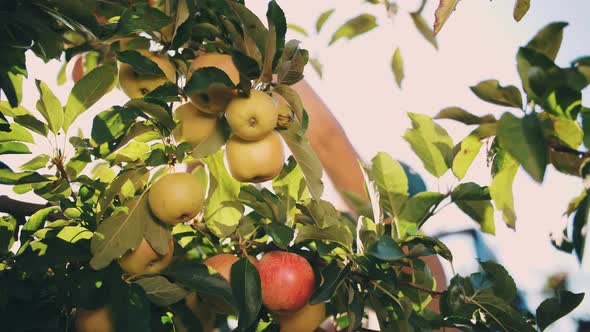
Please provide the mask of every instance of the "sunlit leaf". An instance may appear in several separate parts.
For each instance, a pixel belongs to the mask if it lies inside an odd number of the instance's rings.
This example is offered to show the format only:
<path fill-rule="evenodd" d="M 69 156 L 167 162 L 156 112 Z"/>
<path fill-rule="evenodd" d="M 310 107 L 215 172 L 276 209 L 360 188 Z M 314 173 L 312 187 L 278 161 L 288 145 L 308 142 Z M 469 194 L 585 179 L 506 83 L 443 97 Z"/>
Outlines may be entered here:
<path fill-rule="evenodd" d="M 438 7 L 435 13 L 435 19 L 433 32 L 435 36 L 438 34 L 447 20 L 456 8 L 457 4 L 458 4 L 459 0 L 440 0 Z"/>
<path fill-rule="evenodd" d="M 453 152 L 452 154 L 453 144 L 452 139 L 448 134 L 444 128 L 437 124 L 429 116 L 413 113 L 407 113 L 412 122 L 412 129 L 405 130 L 404 139 L 409 142 L 413 150 L 422 161 L 426 170 L 437 177 L 442 176 L 449 168 L 452 164 Z"/>
<path fill-rule="evenodd" d="M 516 0 L 514 9 L 513 14 L 514 19 L 518 22 L 519 21 L 525 16 L 528 11 L 530 7 L 530 0 Z"/>
<path fill-rule="evenodd" d="M 401 89 L 402 87 L 402 82 L 404 78 L 404 68 L 402 56 L 399 47 L 397 47 L 393 55 L 391 64 L 392 70 L 394 74 L 397 86 Z"/>
<path fill-rule="evenodd" d="M 73 87 L 65 107 L 65 113 L 63 123 L 63 128 L 66 132 L 77 117 L 89 108 L 107 93 L 113 89 L 117 81 L 116 68 L 113 66 L 103 65 L 96 68 L 81 78 Z"/>
<path fill-rule="evenodd" d="M 333 35 L 328 45 L 331 45 L 338 40 L 342 38 L 352 39 L 358 36 L 370 31 L 376 27 L 377 28 L 376 17 L 370 14 L 364 13 L 351 19 L 346 22 L 339 28 L 336 31 Z"/>
<path fill-rule="evenodd" d="M 502 212 L 503 219 L 508 226 L 515 229 L 516 215 L 514 207 L 513 188 L 513 181 L 520 165 L 517 161 L 508 154 L 505 153 L 500 157 L 503 158 L 502 166 L 494 176 L 491 184 L 489 188 L 491 197 L 497 210 Z"/>
<path fill-rule="evenodd" d="M 456 151 L 455 155 L 453 159 L 452 168 L 453 173 L 458 179 L 462 179 L 466 174 L 473 161 L 478 154 L 483 144 L 479 139 L 480 138 L 470 135 L 469 135 L 453 149 Z"/>
<path fill-rule="evenodd" d="M 36 108 L 39 112 L 44 117 L 47 122 L 49 128 L 55 135 L 61 129 L 64 118 L 64 110 L 60 102 L 57 98 L 45 83 L 36 79 L 36 85 L 40 95 L 40 99 L 36 102 Z"/>
<path fill-rule="evenodd" d="M 321 13 L 316 22 L 316 31 L 318 34 L 326 22 L 330 17 L 333 13 L 335 9 L 331 9 Z"/>

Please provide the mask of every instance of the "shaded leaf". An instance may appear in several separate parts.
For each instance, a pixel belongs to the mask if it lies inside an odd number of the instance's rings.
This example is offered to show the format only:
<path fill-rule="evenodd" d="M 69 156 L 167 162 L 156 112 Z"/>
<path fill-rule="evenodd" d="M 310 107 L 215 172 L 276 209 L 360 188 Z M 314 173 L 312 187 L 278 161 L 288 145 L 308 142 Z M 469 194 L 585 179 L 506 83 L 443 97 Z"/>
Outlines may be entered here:
<path fill-rule="evenodd" d="M 497 121 L 493 115 L 489 114 L 482 117 L 477 116 L 459 107 L 449 107 L 440 111 L 433 119 L 449 119 L 457 121 L 463 123 L 467 125 L 471 125 L 487 123 L 491 123 Z"/>
<path fill-rule="evenodd" d="M 321 279 L 319 287 L 317 287 L 312 296 L 310 300 L 310 304 L 317 304 L 325 302 L 331 299 L 336 291 L 350 272 L 351 268 L 351 264 L 347 264 L 342 269 L 338 264 L 338 260 L 334 260 L 321 271 Z"/>
<path fill-rule="evenodd" d="M 323 228 L 313 225 L 305 225 L 299 229 L 295 242 L 298 243 L 309 240 L 314 240 L 329 241 L 338 243 L 342 245 L 347 248 L 351 248 L 353 240 L 353 235 L 348 228 L 342 225 L 336 225 Z"/>
<path fill-rule="evenodd" d="M 134 282 L 138 284 L 144 289 L 146 295 L 151 302 L 162 307 L 166 307 L 183 299 L 190 293 L 185 289 L 169 281 L 164 276 L 153 276 L 140 279 Z"/>
<path fill-rule="evenodd" d="M 562 43 L 563 35 L 563 29 L 569 24 L 565 22 L 553 22 L 543 27 L 526 46 L 528 48 L 533 49 L 543 54 L 552 60 L 555 60 Z"/>
<path fill-rule="evenodd" d="M 256 268 L 249 260 L 245 257 L 231 265 L 231 284 L 239 313 L 238 330 L 245 331 L 256 321 L 259 312 L 262 306 L 262 298 L 260 277 Z"/>
<path fill-rule="evenodd" d="M 519 89 L 511 85 L 505 87 L 501 86 L 497 80 L 485 80 L 470 88 L 480 99 L 497 105 L 513 107 L 521 109 L 522 107 L 522 99 Z"/>
<path fill-rule="evenodd" d="M 494 215 L 494 210 L 492 205 L 489 200 L 462 200 L 454 202 L 459 208 L 459 209 L 470 217 L 479 224 L 483 232 L 491 234 L 495 234 Z"/>
<path fill-rule="evenodd" d="M 542 182 L 548 161 L 548 157 L 546 145 L 542 130 L 537 117 L 534 113 L 527 115 L 523 118 L 518 118 L 510 113 L 505 113 L 500 120 L 500 125 L 498 129 L 498 138 L 503 147 L 510 153 L 537 182 Z"/>
<path fill-rule="evenodd" d="M 405 254 L 401 248 L 391 237 L 385 235 L 382 236 L 375 242 L 367 248 L 366 254 L 373 257 L 381 260 L 390 262 L 404 258 Z"/>
<path fill-rule="evenodd" d="M 117 52 L 117 59 L 121 62 L 126 63 L 132 66 L 135 72 L 139 76 L 147 75 L 148 76 L 162 77 L 166 76 L 158 64 L 147 57 L 146 57 L 139 52 L 135 50 L 126 50 L 124 51 Z"/>
<path fill-rule="evenodd" d="M 576 308 L 584 299 L 584 293 L 578 293 L 578 294 L 567 291 L 559 291 L 556 297 L 547 299 L 540 304 L 536 311 L 537 324 L 540 330 L 543 331 L 550 325 L 566 315 Z"/>

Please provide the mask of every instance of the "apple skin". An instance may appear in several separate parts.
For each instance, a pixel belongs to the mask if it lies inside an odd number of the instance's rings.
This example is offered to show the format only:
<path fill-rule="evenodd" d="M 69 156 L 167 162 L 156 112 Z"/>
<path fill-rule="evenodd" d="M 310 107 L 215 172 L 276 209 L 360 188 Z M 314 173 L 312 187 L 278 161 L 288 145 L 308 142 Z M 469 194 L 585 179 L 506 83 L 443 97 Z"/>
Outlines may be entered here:
<path fill-rule="evenodd" d="M 113 322 L 111 318 L 110 310 L 106 306 L 95 310 L 90 310 L 79 308 L 76 311 L 76 319 L 75 324 L 77 332 L 114 332 L 114 326 Z"/>
<path fill-rule="evenodd" d="M 180 106 L 174 111 L 174 118 L 180 122 L 173 131 L 173 134 L 177 142 L 190 142 L 195 147 L 207 139 L 215 130 L 217 126 L 219 118 L 215 115 L 202 112 L 191 103 L 189 102 Z"/>
<path fill-rule="evenodd" d="M 232 99 L 225 110 L 228 123 L 234 134 L 244 140 L 253 141 L 260 140 L 271 132 L 276 127 L 279 113 L 277 106 L 274 101 L 269 95 L 262 91 L 256 90 L 251 90 L 249 97 L 237 97 Z"/>
<path fill-rule="evenodd" d="M 226 145 L 226 154 L 228 167 L 232 176 L 237 180 L 241 182 L 250 182 L 257 183 L 267 181 L 272 179 L 279 175 L 283 167 L 284 161 L 282 141 L 277 133 L 273 131 L 259 141 L 246 141 L 236 136 L 232 136 L 228 141 Z"/>
<path fill-rule="evenodd" d="M 188 95 L 191 102 L 203 112 L 214 114 L 218 114 L 223 112 L 232 98 L 235 97 L 235 90 L 228 91 L 227 87 L 218 87 L 211 85 L 206 93 L 202 92 L 196 92 Z M 231 56 L 226 54 L 212 53 L 205 53 L 195 58 L 190 65 L 186 75 L 186 81 L 188 82 L 192 76 L 193 71 L 201 68 L 210 67 L 214 67 L 224 71 L 235 85 L 239 83 L 239 72 L 233 63 Z"/>
<path fill-rule="evenodd" d="M 312 332 L 325 320 L 326 314 L 326 309 L 324 303 L 315 304 L 315 305 L 307 304 L 296 312 L 284 314 L 275 314 L 273 315 L 278 321 L 280 325 L 280 332 Z"/>
<path fill-rule="evenodd" d="M 148 201 L 151 210 L 158 219 L 165 223 L 172 225 L 187 221 L 195 217 L 201 211 L 205 195 L 205 190 L 200 182 L 198 178 L 188 173 L 181 172 L 177 173 L 171 173 L 163 176 L 153 184 L 148 193 Z"/>
<path fill-rule="evenodd" d="M 278 314 L 282 314 L 296 311 L 304 307 L 308 302 L 312 295 L 315 285 L 315 275 L 311 266 L 307 260 L 299 255 L 292 253 L 278 251 L 274 251 L 265 254 L 261 259 L 256 266 L 260 275 L 262 292 L 262 303 L 270 310 Z"/>
<path fill-rule="evenodd" d="M 140 98 L 166 82 L 176 82 L 176 70 L 173 64 L 169 61 L 167 57 L 153 54 L 147 50 L 141 49 L 137 51 L 157 64 L 164 73 L 165 77 L 149 75 L 145 75 L 139 76 L 131 65 L 124 63 L 120 63 L 119 68 L 119 84 L 124 93 L 131 99 Z"/>
<path fill-rule="evenodd" d="M 227 281 L 231 283 L 231 270 L 232 266 L 235 262 L 239 261 L 239 257 L 231 254 L 219 254 L 214 256 L 210 257 L 203 261 L 203 264 L 207 265 L 215 270 L 224 277 Z"/>
<path fill-rule="evenodd" d="M 174 242 L 171 238 L 169 241 L 167 254 L 162 256 L 155 251 L 144 237 L 138 246 L 138 247 L 126 254 L 118 260 L 118 262 L 122 270 L 130 274 L 138 274 L 151 273 L 155 274 L 159 273 L 172 263 L 174 251 Z"/>

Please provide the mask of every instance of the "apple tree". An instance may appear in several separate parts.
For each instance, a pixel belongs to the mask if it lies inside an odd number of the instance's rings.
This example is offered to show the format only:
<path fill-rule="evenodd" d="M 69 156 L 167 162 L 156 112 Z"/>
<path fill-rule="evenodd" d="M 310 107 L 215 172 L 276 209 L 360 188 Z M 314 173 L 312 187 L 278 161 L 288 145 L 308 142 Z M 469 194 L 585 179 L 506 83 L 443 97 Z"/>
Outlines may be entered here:
<path fill-rule="evenodd" d="M 480 270 L 467 276 L 455 275 L 441 293 L 423 257 L 435 255 L 452 265 L 453 253 L 438 239 L 426 236 L 419 230 L 444 207 L 454 204 L 489 233 L 494 233 L 494 210 L 499 211 L 510 228 L 515 222 L 511 183 L 520 166 L 539 182 L 548 164 L 584 180 L 588 172 L 588 154 L 579 148 L 587 140 L 588 110 L 581 105 L 581 90 L 590 82 L 588 57 L 581 57 L 564 69 L 554 63 L 565 23 L 551 23 L 518 51 L 517 64 L 526 96 L 517 89 L 489 79 L 471 88 L 482 100 L 522 111 L 523 115 L 507 112 L 500 118 L 476 115 L 454 106 L 436 116 L 478 126 L 467 138 L 455 144 L 444 128 L 427 116 L 409 112 L 413 126 L 404 135 L 430 174 L 441 176 L 450 170 L 460 181 L 486 141 L 491 141 L 492 184 L 461 183 L 446 192 L 422 192 L 411 196 L 402 166 L 393 157 L 381 152 L 363 166 L 370 203 L 361 206 L 358 218 L 342 212 L 322 198 L 322 167 L 305 135 L 310 120 L 293 85 L 302 79 L 309 56 L 298 40 L 285 40 L 287 25 L 284 11 L 272 0 L 264 18 L 256 17 L 241 0 L 95 1 L 19 0 L 0 4 L 1 24 L 5 33 L 1 46 L 0 184 L 10 186 L 15 194 L 33 193 L 46 203 L 40 205 L 0 196 L 0 314 L 3 331 L 208 331 L 232 327 L 239 331 L 314 331 L 327 317 L 341 331 L 367 331 L 363 324 L 368 311 L 375 311 L 381 331 L 423 331 L 451 327 L 472 331 L 540 331 L 575 308 L 585 295 L 564 291 L 543 302 L 534 314 L 514 307 L 517 287 L 505 268 L 494 262 L 480 262 Z M 57 83 L 66 80 L 66 63 L 73 61 L 75 84 L 64 104 L 44 81 L 35 81 L 40 96 L 33 111 L 23 108 L 23 79 L 29 75 L 25 60 L 26 50 L 44 60 L 65 59 Z M 567 208 L 574 216 L 571 241 L 560 243 L 560 249 L 582 253 L 589 201 L 586 191 Z M 95 114 L 90 133 L 75 131 L 77 118 L 118 85 L 130 99 Z M 31 145 L 46 139 L 52 148 L 21 165 L 11 165 L 12 154 L 31 154 Z M 441 310 L 431 311 L 427 306 L 436 297 Z M 192 172 L 184 172 L 184 163 L 192 165 Z"/>

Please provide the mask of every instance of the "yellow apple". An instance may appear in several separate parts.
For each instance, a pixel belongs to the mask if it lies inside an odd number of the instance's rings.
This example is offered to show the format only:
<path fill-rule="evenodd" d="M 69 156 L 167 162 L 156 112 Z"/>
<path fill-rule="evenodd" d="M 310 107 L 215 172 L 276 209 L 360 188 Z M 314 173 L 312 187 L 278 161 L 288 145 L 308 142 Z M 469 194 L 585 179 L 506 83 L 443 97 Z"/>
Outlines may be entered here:
<path fill-rule="evenodd" d="M 94 310 L 90 310 L 79 308 L 76 311 L 76 319 L 75 323 L 77 332 L 114 332 L 114 325 L 110 315 L 110 311 L 107 306 Z"/>
<path fill-rule="evenodd" d="M 173 135 L 177 142 L 190 142 L 195 147 L 207 139 L 216 129 L 219 120 L 218 116 L 202 112 L 195 107 L 192 103 L 185 103 L 177 108 L 175 111 L 174 116 L 178 123 L 176 127 L 173 131 Z"/>
<path fill-rule="evenodd" d="M 229 102 L 235 95 L 235 91 L 231 90 L 224 86 L 219 86 L 211 85 L 207 91 L 200 91 L 189 94 L 190 101 L 202 111 L 208 113 L 213 113 L 215 114 L 223 112 Z M 215 67 L 225 72 L 234 84 L 239 84 L 239 72 L 233 63 L 232 57 L 226 54 L 212 53 L 205 53 L 195 58 L 192 62 L 187 72 L 186 79 L 188 83 L 194 71 L 201 68 L 210 67 Z"/>
<path fill-rule="evenodd" d="M 172 225 L 188 221 L 196 216 L 202 209 L 205 193 L 205 189 L 197 177 L 188 173 L 180 172 L 178 173 L 172 173 L 162 176 L 150 189 L 148 195 L 148 201 L 151 210 L 158 219 L 165 223 Z"/>
<path fill-rule="evenodd" d="M 316 305 L 307 304 L 301 309 L 293 313 L 281 314 L 274 314 L 274 316 L 279 322 L 281 332 L 313 332 L 325 320 L 326 312 L 325 303 L 315 304 Z"/>
<path fill-rule="evenodd" d="M 278 175 L 282 169 L 283 165 L 283 149 L 282 142 L 279 135 L 273 131 L 265 137 L 257 141 L 246 141 L 234 135 L 228 141 L 226 147 L 226 157 L 231 175 L 237 180 L 243 182 L 263 182 L 272 179 Z"/>
<path fill-rule="evenodd" d="M 157 274 L 169 266 L 173 258 L 174 248 L 174 243 L 172 239 L 170 239 L 167 255 L 160 255 L 155 251 L 144 237 L 137 248 L 129 252 L 119 259 L 118 262 L 122 270 L 130 274 L 145 274 L 143 273 Z"/>
<path fill-rule="evenodd" d="M 147 50 L 142 49 L 136 51 L 140 52 L 145 57 L 156 63 L 164 73 L 165 77 L 150 75 L 139 75 L 132 66 L 126 63 L 120 63 L 119 72 L 119 84 L 126 95 L 130 98 L 140 98 L 166 82 L 176 82 L 176 71 L 175 67 L 165 55 L 158 55 L 151 53 Z"/>
<path fill-rule="evenodd" d="M 244 140 L 252 141 L 261 139 L 269 134 L 276 127 L 278 116 L 278 110 L 277 106 L 271 97 L 263 91 L 256 90 L 252 90 L 249 97 L 237 97 L 231 100 L 226 109 L 226 116 L 228 123 L 234 134 Z"/>

